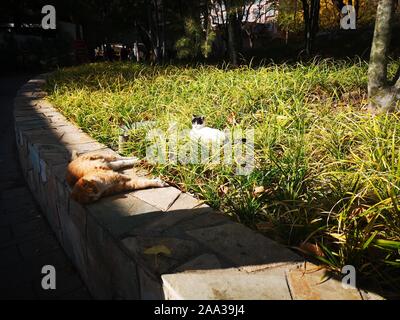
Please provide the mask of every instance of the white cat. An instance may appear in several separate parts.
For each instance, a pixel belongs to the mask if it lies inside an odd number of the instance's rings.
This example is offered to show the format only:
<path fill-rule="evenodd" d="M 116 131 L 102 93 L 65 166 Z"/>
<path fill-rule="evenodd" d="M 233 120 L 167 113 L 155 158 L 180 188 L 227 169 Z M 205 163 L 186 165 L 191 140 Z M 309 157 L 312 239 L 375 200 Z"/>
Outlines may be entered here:
<path fill-rule="evenodd" d="M 223 131 L 205 126 L 205 116 L 199 116 L 193 115 L 192 120 L 192 128 L 190 132 L 190 138 L 196 141 L 208 144 L 209 143 L 222 145 L 226 139 L 225 133 Z"/>

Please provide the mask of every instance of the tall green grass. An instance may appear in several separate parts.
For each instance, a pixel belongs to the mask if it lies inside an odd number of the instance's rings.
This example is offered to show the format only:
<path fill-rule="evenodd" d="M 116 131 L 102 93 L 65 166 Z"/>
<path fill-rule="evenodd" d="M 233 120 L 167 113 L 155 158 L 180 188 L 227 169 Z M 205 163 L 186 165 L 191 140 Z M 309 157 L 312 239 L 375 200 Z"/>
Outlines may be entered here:
<path fill-rule="evenodd" d="M 167 130 L 170 123 L 176 121 L 179 128 L 189 128 L 192 114 L 204 114 L 209 126 L 223 129 L 235 127 L 255 129 L 255 169 L 249 176 L 237 176 L 230 166 L 213 164 L 185 165 L 168 163 L 151 166 L 152 171 L 183 190 L 192 192 L 211 205 L 225 212 L 243 223 L 261 231 L 283 243 L 307 252 L 338 273 L 345 264 L 353 264 L 359 272 L 359 277 L 394 292 L 400 290 L 400 114 L 371 116 L 362 109 L 366 106 L 367 64 L 361 61 L 339 62 L 325 60 L 308 64 L 262 66 L 257 68 L 244 67 L 233 69 L 207 66 L 187 67 L 166 67 L 116 63 L 93 64 L 61 70 L 55 73 L 48 82 L 49 99 L 67 116 L 96 139 L 116 149 L 121 125 L 144 120 L 156 121 L 158 127 Z M 147 129 L 131 130 L 125 153 L 144 157 L 148 143 L 145 139 Z M 319 250 L 309 250 L 310 244 Z M 390 70 L 394 72 L 394 62 Z"/>

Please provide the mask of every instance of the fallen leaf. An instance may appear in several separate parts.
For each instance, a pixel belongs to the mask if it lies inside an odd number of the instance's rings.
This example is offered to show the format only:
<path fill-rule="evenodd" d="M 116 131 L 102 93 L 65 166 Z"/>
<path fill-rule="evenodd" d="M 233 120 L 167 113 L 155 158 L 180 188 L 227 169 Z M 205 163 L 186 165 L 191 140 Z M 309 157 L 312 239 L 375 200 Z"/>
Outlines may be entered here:
<path fill-rule="evenodd" d="M 319 244 L 313 244 L 308 242 L 304 242 L 300 245 L 300 249 L 315 256 L 323 257 L 324 255 L 323 251 L 322 250 L 318 245 Z"/>
<path fill-rule="evenodd" d="M 162 253 L 168 256 L 171 255 L 171 250 L 167 247 L 164 245 L 157 245 L 146 249 L 144 252 L 144 254 L 151 255 L 157 255 Z"/>
<path fill-rule="evenodd" d="M 253 191 L 253 195 L 256 196 L 264 193 L 265 192 L 265 188 L 262 186 L 256 186 L 258 187 L 254 187 Z"/>
<path fill-rule="evenodd" d="M 225 185 L 221 185 L 220 187 L 219 185 L 218 192 L 218 193 L 220 196 L 225 195 L 228 193 L 229 189 L 229 187 Z"/>
<path fill-rule="evenodd" d="M 264 112 L 262 110 L 258 110 L 254 115 L 256 119 L 261 120 L 265 118 L 264 116 Z"/>
<path fill-rule="evenodd" d="M 265 231 L 266 231 L 274 229 L 274 225 L 270 222 L 260 222 L 256 224 L 256 226 L 257 230 L 262 232 Z"/>
<path fill-rule="evenodd" d="M 237 124 L 236 117 L 234 112 L 232 112 L 227 118 L 227 122 L 232 125 L 233 125 Z"/>
<path fill-rule="evenodd" d="M 289 119 L 287 116 L 282 115 L 278 115 L 276 118 L 277 122 L 277 124 L 281 126 L 285 126 L 287 123 Z"/>
<path fill-rule="evenodd" d="M 346 236 L 344 234 L 334 233 L 329 233 L 329 235 L 338 240 L 339 240 L 340 243 L 345 243 L 346 241 Z"/>
<path fill-rule="evenodd" d="M 350 219 L 354 218 L 362 214 L 365 210 L 365 208 L 360 206 L 361 207 L 355 207 L 357 208 L 353 209 L 349 216 Z"/>

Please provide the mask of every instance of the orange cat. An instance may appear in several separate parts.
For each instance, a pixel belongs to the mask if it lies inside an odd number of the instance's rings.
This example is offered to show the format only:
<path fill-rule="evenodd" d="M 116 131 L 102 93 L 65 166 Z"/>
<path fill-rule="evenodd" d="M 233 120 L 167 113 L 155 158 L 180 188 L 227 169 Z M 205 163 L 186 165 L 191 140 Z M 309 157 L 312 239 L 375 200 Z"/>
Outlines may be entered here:
<path fill-rule="evenodd" d="M 98 200 L 100 197 L 114 194 L 119 192 L 133 190 L 142 189 L 150 187 L 163 187 L 167 185 L 159 179 L 151 179 L 134 175 L 127 175 L 115 171 L 128 167 L 132 167 L 140 160 L 136 158 L 127 158 L 103 155 L 99 154 L 92 154 L 90 155 L 83 155 L 70 162 L 67 168 L 67 173 L 66 178 L 67 182 L 72 188 L 71 197 L 78 202 L 86 204 Z"/>

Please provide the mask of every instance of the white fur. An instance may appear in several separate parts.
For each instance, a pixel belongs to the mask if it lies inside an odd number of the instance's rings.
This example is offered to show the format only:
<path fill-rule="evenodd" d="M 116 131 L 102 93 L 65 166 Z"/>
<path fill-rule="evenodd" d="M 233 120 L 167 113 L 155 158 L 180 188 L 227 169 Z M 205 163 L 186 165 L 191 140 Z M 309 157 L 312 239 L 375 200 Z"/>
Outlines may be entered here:
<path fill-rule="evenodd" d="M 225 140 L 226 137 L 224 132 L 217 129 L 202 126 L 198 125 L 193 125 L 193 127 L 190 132 L 190 137 L 192 140 L 199 141 L 203 143 L 215 143 L 222 144 Z"/>

